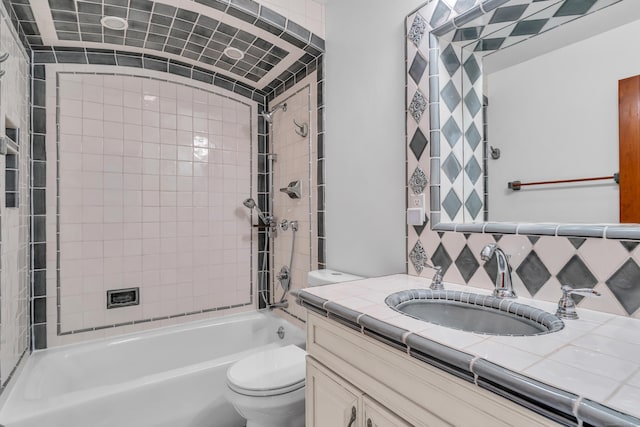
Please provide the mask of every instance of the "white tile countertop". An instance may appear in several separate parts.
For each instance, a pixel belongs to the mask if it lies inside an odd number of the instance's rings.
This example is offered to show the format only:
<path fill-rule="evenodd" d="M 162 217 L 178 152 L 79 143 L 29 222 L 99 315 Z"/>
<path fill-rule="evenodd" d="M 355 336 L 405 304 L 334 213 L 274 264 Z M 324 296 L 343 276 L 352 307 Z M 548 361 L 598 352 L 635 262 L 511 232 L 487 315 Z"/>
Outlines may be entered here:
<path fill-rule="evenodd" d="M 300 300 L 305 301 L 305 294 L 314 296 L 340 306 L 361 314 L 357 318 L 366 315 L 407 331 L 403 336 L 403 342 L 409 334 L 415 334 L 478 358 L 484 359 L 516 373 L 578 396 L 577 402 L 587 399 L 640 419 L 640 320 L 622 317 L 578 308 L 579 320 L 563 320 L 565 327 L 557 332 L 534 336 L 496 336 L 461 331 L 433 324 L 404 315 L 386 305 L 385 300 L 387 296 L 398 291 L 414 289 L 428 289 L 432 280 L 400 274 L 303 289 L 298 296 Z M 553 314 L 556 310 L 556 304 L 525 298 L 516 298 L 517 303 L 529 305 Z M 445 289 L 485 295 L 491 294 L 486 290 L 444 282 Z"/>

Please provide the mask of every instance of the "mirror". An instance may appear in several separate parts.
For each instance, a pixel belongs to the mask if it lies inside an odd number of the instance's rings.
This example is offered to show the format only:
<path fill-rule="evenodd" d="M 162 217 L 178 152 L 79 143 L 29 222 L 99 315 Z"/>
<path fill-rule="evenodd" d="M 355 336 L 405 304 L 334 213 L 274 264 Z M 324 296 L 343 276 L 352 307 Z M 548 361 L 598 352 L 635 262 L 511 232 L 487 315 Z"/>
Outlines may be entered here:
<path fill-rule="evenodd" d="M 490 222 L 565 223 L 584 224 L 619 222 L 619 187 L 613 176 L 619 171 L 618 146 L 618 80 L 640 74 L 640 58 L 632 53 L 631 43 L 640 35 L 640 2 L 629 0 L 575 0 L 538 2 L 508 2 L 484 15 L 465 13 L 456 18 L 456 30 L 448 23 L 434 30 L 440 50 L 439 81 L 440 168 L 432 169 L 432 180 L 439 182 L 440 198 L 432 197 L 432 211 L 439 211 L 441 224 L 433 229 L 457 229 L 452 224 Z M 519 183 L 581 179 L 602 178 L 598 180 L 517 187 Z"/>

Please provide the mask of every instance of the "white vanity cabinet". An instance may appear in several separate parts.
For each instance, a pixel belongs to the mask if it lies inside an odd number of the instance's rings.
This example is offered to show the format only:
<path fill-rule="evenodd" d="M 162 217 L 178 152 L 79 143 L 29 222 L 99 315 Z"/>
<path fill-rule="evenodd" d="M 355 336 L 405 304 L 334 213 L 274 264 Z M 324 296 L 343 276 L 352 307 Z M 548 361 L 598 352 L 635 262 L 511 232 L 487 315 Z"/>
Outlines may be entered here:
<path fill-rule="evenodd" d="M 411 425 L 368 397 L 364 393 L 330 371 L 310 357 L 307 361 L 306 396 L 307 411 L 306 416 L 306 426 L 386 427 L 410 427 Z"/>
<path fill-rule="evenodd" d="M 386 408 L 377 403 L 366 395 L 363 398 L 364 427 L 411 427 L 411 425 L 397 416 Z"/>
<path fill-rule="evenodd" d="M 324 369 L 312 359 L 308 357 L 306 365 L 305 403 L 306 407 L 306 426 L 341 426 L 362 427 L 362 423 L 357 423 L 362 406 L 361 401 L 361 392 L 353 387 L 345 381 Z"/>
<path fill-rule="evenodd" d="M 451 426 L 552 426 L 557 424 L 529 410 L 464 380 L 418 360 L 401 351 L 317 314 L 309 310 L 307 324 L 306 427 L 392 427 L 420 426 L 428 427 Z M 352 422 L 352 414 L 355 409 L 355 417 Z"/>

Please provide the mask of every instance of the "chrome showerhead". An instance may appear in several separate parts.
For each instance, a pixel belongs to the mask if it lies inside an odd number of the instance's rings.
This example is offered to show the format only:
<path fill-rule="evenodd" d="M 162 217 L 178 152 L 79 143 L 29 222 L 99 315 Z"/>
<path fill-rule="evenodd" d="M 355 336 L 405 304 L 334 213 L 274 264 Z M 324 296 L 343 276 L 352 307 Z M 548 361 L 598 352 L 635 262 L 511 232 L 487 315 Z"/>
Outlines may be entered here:
<path fill-rule="evenodd" d="M 254 199 L 250 198 L 247 199 L 243 201 L 243 203 L 244 206 L 250 209 L 253 209 L 256 205 L 256 203 Z"/>
<path fill-rule="evenodd" d="M 243 205 L 248 208 L 251 209 L 255 209 L 256 212 L 264 224 L 269 225 L 270 225 L 272 221 L 271 217 L 265 215 L 259 208 L 256 203 L 254 199 L 250 198 L 243 200 Z"/>
<path fill-rule="evenodd" d="M 287 111 L 287 103 L 283 103 L 275 106 L 271 111 L 267 112 L 263 112 L 262 114 L 267 122 L 271 124 L 273 123 L 273 118 L 274 114 L 277 110 L 282 109 L 283 111 Z"/>

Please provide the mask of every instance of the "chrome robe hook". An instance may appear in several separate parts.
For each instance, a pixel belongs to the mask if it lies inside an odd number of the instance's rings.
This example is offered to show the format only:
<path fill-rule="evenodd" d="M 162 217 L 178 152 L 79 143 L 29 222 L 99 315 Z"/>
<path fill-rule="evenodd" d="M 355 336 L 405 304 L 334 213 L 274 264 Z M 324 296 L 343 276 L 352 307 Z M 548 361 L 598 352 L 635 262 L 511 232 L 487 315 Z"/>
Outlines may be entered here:
<path fill-rule="evenodd" d="M 294 124 L 298 127 L 295 130 L 295 132 L 302 137 L 307 137 L 308 135 L 308 124 L 306 123 L 299 124 L 294 118 L 293 120 Z"/>

